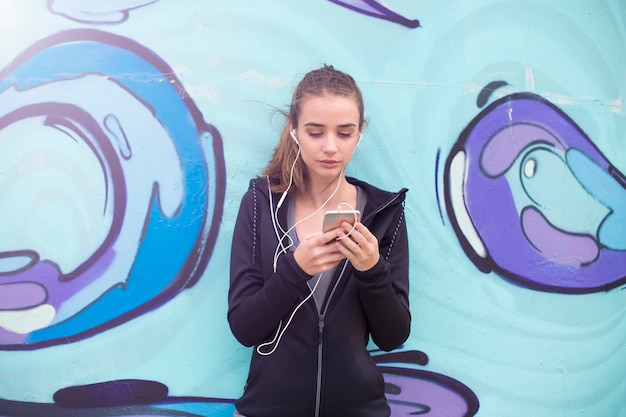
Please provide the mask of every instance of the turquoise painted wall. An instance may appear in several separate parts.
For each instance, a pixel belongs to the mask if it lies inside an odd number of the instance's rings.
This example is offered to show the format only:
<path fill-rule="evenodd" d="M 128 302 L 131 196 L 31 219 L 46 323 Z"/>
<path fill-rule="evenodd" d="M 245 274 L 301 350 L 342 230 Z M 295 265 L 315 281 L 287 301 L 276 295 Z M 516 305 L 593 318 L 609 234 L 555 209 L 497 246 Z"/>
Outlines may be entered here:
<path fill-rule="evenodd" d="M 387 392 L 395 415 L 509 417 L 626 416 L 626 107 L 626 5 L 620 0 L 494 0 L 460 1 L 274 0 L 269 2 L 227 1 L 120 0 L 115 2 L 3 0 L 0 21 L 0 372 L 0 416 L 157 415 L 229 416 L 245 382 L 250 351 L 232 337 L 226 319 L 230 238 L 241 195 L 268 160 L 282 124 L 273 109 L 287 106 L 293 88 L 304 72 L 327 63 L 354 75 L 363 90 L 369 124 L 348 173 L 387 189 L 410 188 L 406 208 L 410 236 L 412 333 L 405 346 L 389 355 L 371 349 L 393 391 Z"/>

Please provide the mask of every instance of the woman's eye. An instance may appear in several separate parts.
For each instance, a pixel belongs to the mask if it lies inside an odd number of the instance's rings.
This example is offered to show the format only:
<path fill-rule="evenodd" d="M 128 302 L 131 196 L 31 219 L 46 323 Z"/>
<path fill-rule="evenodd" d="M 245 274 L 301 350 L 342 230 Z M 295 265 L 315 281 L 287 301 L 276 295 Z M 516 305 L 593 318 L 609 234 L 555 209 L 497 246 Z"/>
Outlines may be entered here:
<path fill-rule="evenodd" d="M 308 132 L 309 136 L 314 137 L 318 137 L 322 136 L 322 133 L 320 132 Z"/>
<path fill-rule="evenodd" d="M 352 137 L 353 134 L 350 132 L 339 132 L 338 134 L 339 136 L 344 138 L 348 138 Z"/>

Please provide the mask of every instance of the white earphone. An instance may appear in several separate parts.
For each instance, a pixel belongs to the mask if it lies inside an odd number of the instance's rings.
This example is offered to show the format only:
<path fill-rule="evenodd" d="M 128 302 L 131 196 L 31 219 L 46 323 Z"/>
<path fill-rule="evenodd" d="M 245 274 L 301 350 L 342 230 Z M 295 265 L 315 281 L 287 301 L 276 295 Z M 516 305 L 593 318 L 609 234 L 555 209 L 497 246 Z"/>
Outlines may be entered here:
<path fill-rule="evenodd" d="M 300 146 L 300 144 L 298 140 L 295 135 L 295 129 L 293 130 L 291 130 L 290 133 L 291 136 L 297 145 Z"/>
<path fill-rule="evenodd" d="M 289 184 L 287 188 L 282 194 L 277 204 L 275 209 L 273 209 L 272 193 L 269 193 L 269 207 L 272 214 L 272 221 L 275 233 L 278 240 L 278 244 L 275 250 L 273 265 L 274 272 L 276 272 L 278 258 L 289 250 L 295 243 L 289 235 L 290 231 L 296 228 L 298 224 L 312 217 L 325 207 L 332 198 L 337 192 L 341 183 L 341 179 L 344 171 L 340 173 L 335 189 L 325 202 L 313 213 L 301 219 L 293 225 L 287 230 L 283 229 L 278 220 L 278 211 L 284 202 L 292 183 L 293 171 L 297 159 L 300 154 L 300 144 L 295 134 L 295 129 L 290 131 L 290 135 L 298 146 L 298 153 L 291 168 Z M 293 318 L 299 309 L 313 296 L 316 289 L 321 280 L 323 273 L 320 273 L 310 293 L 294 309 L 283 328 L 283 321 L 281 320 L 275 334 L 274 338 L 270 341 L 258 345 L 256 349 L 259 355 L 266 356 L 273 354 L 277 348 L 284 334 L 291 323 Z M 357 141 L 355 148 L 358 147 L 362 137 L 362 132 Z M 350 235 L 357 224 L 353 227 L 344 238 Z M 343 202 L 338 206 L 338 210 L 342 204 L 346 204 L 352 208 L 349 204 Z M 264 351 L 265 348 L 271 348 L 267 351 Z M 286 238 L 288 243 L 283 243 Z M 344 269 L 348 264 L 344 263 Z M 268 188 L 269 186 L 269 177 L 268 180 Z"/>
<path fill-rule="evenodd" d="M 290 131 L 290 135 L 295 142 L 298 146 L 298 153 L 295 158 L 291 168 L 290 175 L 290 179 L 289 184 L 287 188 L 282 194 L 278 202 L 277 206 L 277 210 L 281 207 L 287 195 L 289 190 L 291 187 L 293 176 L 293 171 L 295 167 L 295 165 L 300 154 L 300 144 L 298 140 L 295 135 L 295 129 Z"/>

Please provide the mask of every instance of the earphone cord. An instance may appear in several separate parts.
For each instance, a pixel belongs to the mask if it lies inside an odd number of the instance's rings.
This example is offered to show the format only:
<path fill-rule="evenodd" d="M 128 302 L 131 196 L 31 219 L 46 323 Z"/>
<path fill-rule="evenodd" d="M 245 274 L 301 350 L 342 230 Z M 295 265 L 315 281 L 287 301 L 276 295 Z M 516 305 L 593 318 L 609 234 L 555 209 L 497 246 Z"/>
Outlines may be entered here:
<path fill-rule="evenodd" d="M 354 210 L 354 221 L 350 230 L 343 236 L 336 238 L 339 240 L 344 239 L 350 236 L 355 229 L 356 228 L 356 224 L 358 220 L 358 217 L 354 207 L 348 203 L 346 202 L 340 202 L 338 205 L 338 210 L 340 210 L 341 206 L 344 205 L 348 206 L 353 212 Z"/>
<path fill-rule="evenodd" d="M 297 161 L 301 151 L 298 145 L 298 151 L 291 166 L 289 183 L 278 202 L 275 211 L 273 208 L 273 201 L 269 178 L 267 177 L 269 191 L 269 203 L 272 223 L 278 242 L 275 252 L 273 262 L 273 269 L 276 273 L 278 258 L 289 250 L 295 243 L 289 234 L 296 226 L 317 214 L 321 209 L 325 207 L 338 191 L 344 172 L 344 168 L 340 172 L 336 186 L 334 190 L 328 198 L 316 211 L 300 220 L 285 231 L 278 220 L 278 211 L 281 207 L 293 182 L 293 172 Z M 315 284 L 308 295 L 300 302 L 292 312 L 284 328 L 281 329 L 283 321 L 280 320 L 275 336 L 272 340 L 258 345 L 256 349 L 258 354 L 264 356 L 270 355 L 275 352 L 285 332 L 291 323 L 293 318 L 297 312 L 313 295 L 324 273 L 323 271 L 319 275 Z M 350 235 L 356 227 L 357 216 L 355 212 L 355 221 L 350 231 L 344 236 L 337 239 L 342 239 Z M 273 348 L 267 352 L 263 352 L 261 348 L 274 344 Z M 338 210 L 342 205 L 346 205 L 354 210 L 350 203 L 342 202 L 338 206 Z M 289 243 L 285 246 L 282 242 L 287 238 Z M 279 234 L 279 228 L 282 233 L 282 238 Z"/>
<path fill-rule="evenodd" d="M 284 328 L 283 327 L 281 331 L 282 321 L 281 319 L 275 335 L 271 341 L 263 343 L 258 345 L 256 349 L 258 354 L 264 356 L 268 356 L 272 354 L 277 348 L 283 336 L 290 324 L 297 311 L 312 297 L 324 273 L 320 273 L 314 286 L 311 290 L 307 297 L 300 302 L 292 312 Z M 267 352 L 263 352 L 261 349 L 267 346 L 271 346 L 273 343 L 274 345 L 271 350 Z"/>
<path fill-rule="evenodd" d="M 270 210 L 274 213 L 272 217 L 272 221 L 277 238 L 279 242 L 275 251 L 273 263 L 273 269 L 275 273 L 276 271 L 278 258 L 294 245 L 293 239 L 288 235 L 296 226 L 312 217 L 328 204 L 328 203 L 336 193 L 339 188 L 344 170 L 339 173 L 339 178 L 336 186 L 333 192 L 329 197 L 316 211 L 300 220 L 288 229 L 285 231 L 278 220 L 278 211 L 280 207 L 279 204 L 274 212 L 273 208 L 271 195 L 270 191 Z M 286 237 L 289 241 L 287 247 L 282 243 Z M 279 236 L 278 229 L 282 232 L 282 237 Z M 340 203 L 344 205 L 348 203 Z M 286 192 L 282 194 L 284 196 Z"/>
<path fill-rule="evenodd" d="M 263 343 L 257 346 L 257 351 L 259 355 L 267 356 L 272 354 L 277 348 L 284 334 L 292 321 L 293 318 L 297 312 L 313 295 L 324 273 L 320 273 L 315 284 L 308 295 L 300 302 L 292 312 L 284 328 L 281 329 L 283 323 L 281 319 L 275 335 L 271 341 Z M 338 181 L 336 188 L 326 202 L 312 214 L 302 219 L 291 227 L 286 231 L 283 230 L 277 218 L 278 208 L 276 209 L 275 214 L 272 219 L 276 233 L 278 234 L 276 224 L 283 233 L 283 240 L 285 237 L 289 238 L 290 242 L 286 247 L 282 244 L 282 239 L 275 251 L 274 266 L 274 272 L 276 272 L 276 266 L 278 257 L 285 252 L 294 244 L 293 239 L 287 234 L 292 230 L 301 222 L 313 216 L 327 204 L 337 191 L 339 187 L 340 181 Z M 267 352 L 263 352 L 261 348 L 274 344 L 273 348 Z M 349 203 L 343 202 L 339 204 L 338 209 L 342 205 L 346 205 L 352 209 L 354 208 Z M 349 236 L 356 226 L 354 225 L 347 235 L 337 239 L 341 239 Z M 282 246 L 283 247 L 283 251 L 279 253 L 277 249 Z M 270 205 L 272 199 L 270 194 Z M 355 224 L 357 219 L 355 213 Z"/>
<path fill-rule="evenodd" d="M 270 188 L 269 197 L 270 210 L 273 228 L 274 228 L 275 234 L 278 240 L 278 244 L 274 256 L 273 269 L 275 273 L 276 271 L 277 254 L 280 246 L 284 254 L 294 243 L 290 236 L 283 230 L 278 221 L 278 210 L 282 205 L 293 182 L 293 172 L 300 153 L 300 149 L 298 146 L 298 151 L 291 166 L 289 183 L 286 189 L 283 193 L 277 204 L 276 210 L 273 210 L 273 205 L 271 189 L 269 179 L 267 176 L 268 188 Z M 289 243 L 286 247 L 282 244 L 285 237 L 289 238 Z M 281 239 L 278 232 L 278 227 L 283 232 L 283 236 Z"/>
<path fill-rule="evenodd" d="M 278 242 L 275 252 L 273 262 L 273 271 L 276 272 L 278 259 L 280 255 L 286 253 L 294 244 L 293 239 L 289 236 L 289 232 L 302 222 L 312 217 L 320 211 L 330 200 L 336 193 L 341 183 L 341 179 L 345 169 L 340 172 L 337 184 L 334 191 L 326 201 L 316 211 L 297 222 L 285 232 L 278 220 L 278 211 L 282 205 L 293 183 L 293 173 L 296 164 L 301 152 L 300 144 L 295 136 L 295 130 L 289 132 L 298 146 L 298 150 L 290 169 L 290 174 L 289 183 L 278 202 L 275 210 L 273 210 L 272 194 L 270 190 L 269 196 L 270 212 L 272 215 L 272 223 Z M 357 217 L 355 213 L 355 220 L 351 229 L 344 237 L 338 239 L 343 239 L 349 236 L 354 230 L 356 226 Z M 360 133 L 357 143 L 352 152 L 353 155 L 361 140 L 363 134 Z M 348 203 L 343 202 L 339 204 L 338 209 L 343 205 L 347 205 L 354 210 Z M 289 243 L 285 246 L 283 242 L 286 237 Z M 282 237 L 279 235 L 278 228 L 282 233 Z M 270 185 L 268 177 L 268 186 Z"/>

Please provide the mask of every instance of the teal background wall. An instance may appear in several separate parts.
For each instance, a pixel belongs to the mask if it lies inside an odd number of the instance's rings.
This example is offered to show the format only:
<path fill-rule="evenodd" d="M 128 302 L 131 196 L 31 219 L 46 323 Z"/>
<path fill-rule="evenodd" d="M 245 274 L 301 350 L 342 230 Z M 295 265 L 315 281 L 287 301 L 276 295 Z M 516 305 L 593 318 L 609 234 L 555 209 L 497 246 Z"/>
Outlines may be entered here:
<path fill-rule="evenodd" d="M 348 173 L 389 190 L 409 187 L 406 209 L 410 240 L 412 332 L 407 344 L 389 357 L 373 349 L 389 383 L 401 388 L 389 393 L 395 415 L 510 417 L 523 416 L 626 416 L 626 169 L 626 5 L 620 0 L 475 0 L 372 1 L 274 0 L 267 2 L 142 0 L 109 2 L 2 0 L 0 23 L 0 183 L 0 416 L 67 415 L 232 415 L 232 403 L 243 391 L 250 351 L 233 340 L 226 319 L 230 238 L 242 193 L 267 162 L 283 122 L 273 110 L 287 106 L 294 85 L 309 70 L 326 63 L 352 74 L 363 89 L 369 123 Z M 509 167 L 506 175 L 487 174 L 487 163 Z M 512 132 L 502 144 L 488 141 L 501 131 Z"/>

